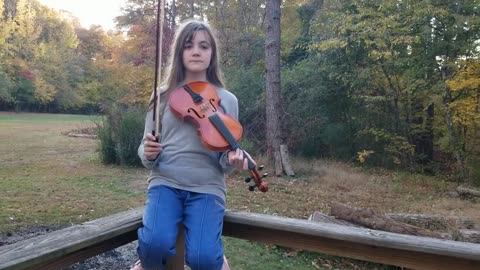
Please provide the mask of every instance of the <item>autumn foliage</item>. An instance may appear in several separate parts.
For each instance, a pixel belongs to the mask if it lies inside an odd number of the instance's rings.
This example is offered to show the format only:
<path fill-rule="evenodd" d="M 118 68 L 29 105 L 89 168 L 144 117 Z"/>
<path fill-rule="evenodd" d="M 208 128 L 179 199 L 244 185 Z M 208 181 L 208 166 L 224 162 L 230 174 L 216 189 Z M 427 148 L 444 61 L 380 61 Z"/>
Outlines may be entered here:
<path fill-rule="evenodd" d="M 441 174 L 458 181 L 480 181 L 479 115 L 480 93 L 480 68 L 479 55 L 480 25 L 477 1 L 429 1 L 292 0 L 281 3 L 281 117 L 284 140 L 293 154 L 311 157 L 325 157 L 352 161 L 367 166 L 378 166 Z M 115 105 L 120 107 L 143 106 L 152 93 L 155 40 L 155 1 L 128 0 L 117 20 L 118 30 L 107 32 L 99 26 L 83 29 L 72 14 L 55 12 L 34 0 L 0 0 L 0 91 L 0 110 L 83 113 L 101 113 Z M 245 142 L 255 151 L 264 152 L 266 143 L 265 86 L 265 1 L 188 1 L 167 1 L 164 34 L 164 67 L 177 22 L 190 17 L 205 19 L 215 27 L 222 53 L 221 62 L 228 89 L 238 97 L 241 112 L 240 121 L 245 127 Z"/>

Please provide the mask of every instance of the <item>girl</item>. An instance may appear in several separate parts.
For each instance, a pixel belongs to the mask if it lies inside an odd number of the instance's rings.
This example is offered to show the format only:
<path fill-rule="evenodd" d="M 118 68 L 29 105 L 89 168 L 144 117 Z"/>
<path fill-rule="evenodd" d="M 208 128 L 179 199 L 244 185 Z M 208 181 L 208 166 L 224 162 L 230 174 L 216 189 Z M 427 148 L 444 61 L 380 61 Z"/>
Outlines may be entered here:
<path fill-rule="evenodd" d="M 169 92 L 183 85 L 196 81 L 204 81 L 213 84 L 221 101 L 222 111 L 238 119 L 238 103 L 236 97 L 224 88 L 220 73 L 217 47 L 217 43 L 210 27 L 205 23 L 197 21 L 188 21 L 181 26 L 176 33 L 166 78 L 162 86 L 161 103 L 158 109 L 162 111 L 160 137 L 158 141 L 151 133 L 154 126 L 152 119 L 153 109 L 147 113 L 144 136 L 138 152 L 144 166 L 152 170 L 148 180 L 149 184 L 143 222 L 143 226 L 138 231 L 139 246 L 137 251 L 140 259 L 132 269 L 136 270 L 147 269 L 164 269 L 168 259 L 175 255 L 175 246 L 179 223 L 183 221 L 185 244 L 186 262 L 192 270 L 211 270 L 230 269 L 224 257 L 221 237 L 224 217 L 226 188 L 224 175 L 235 169 L 248 169 L 247 163 L 242 151 L 213 152 L 206 149 L 202 144 L 194 125 L 181 121 L 171 112 L 167 103 Z"/>

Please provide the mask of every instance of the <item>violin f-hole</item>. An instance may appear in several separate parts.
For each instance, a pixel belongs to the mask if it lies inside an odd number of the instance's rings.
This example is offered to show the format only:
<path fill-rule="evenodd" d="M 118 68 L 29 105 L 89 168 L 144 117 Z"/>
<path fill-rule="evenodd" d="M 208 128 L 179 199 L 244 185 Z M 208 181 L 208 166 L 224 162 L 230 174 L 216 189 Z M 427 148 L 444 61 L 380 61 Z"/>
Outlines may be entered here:
<path fill-rule="evenodd" d="M 200 116 L 196 110 L 192 108 L 190 108 L 186 111 L 189 113 L 194 112 L 198 118 L 202 119 L 205 118 L 205 115 L 203 114 Z"/>
<path fill-rule="evenodd" d="M 212 110 L 213 112 L 217 112 L 217 109 L 214 103 L 212 103 L 216 100 L 212 98 L 210 100 L 209 98 L 209 103 L 210 103 L 213 109 Z"/>

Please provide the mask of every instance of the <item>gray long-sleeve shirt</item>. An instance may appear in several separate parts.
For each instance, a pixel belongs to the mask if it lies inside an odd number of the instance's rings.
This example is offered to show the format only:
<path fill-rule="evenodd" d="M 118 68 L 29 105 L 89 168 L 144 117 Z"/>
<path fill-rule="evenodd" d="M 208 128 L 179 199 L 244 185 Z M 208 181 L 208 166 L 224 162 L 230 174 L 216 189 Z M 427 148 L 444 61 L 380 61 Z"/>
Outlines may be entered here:
<path fill-rule="evenodd" d="M 146 118 L 144 136 L 138 150 L 138 154 L 141 159 L 144 166 L 152 171 L 148 179 L 149 184 L 149 188 L 156 185 L 164 185 L 193 192 L 213 194 L 218 196 L 224 200 L 226 195 L 225 174 L 233 171 L 234 167 L 228 165 L 227 155 L 226 152 L 214 152 L 207 149 L 203 146 L 200 139 L 197 134 L 197 129 L 192 123 L 184 122 L 175 116 L 168 105 L 159 108 L 165 107 L 161 124 L 161 143 L 163 146 L 163 150 L 155 161 L 147 160 L 144 154 L 144 143 L 147 133 L 152 133 L 154 126 L 152 118 L 153 110 L 148 111 Z M 238 100 L 233 94 L 222 88 L 217 88 L 217 93 L 221 101 L 220 105 L 225 113 L 238 120 Z M 162 102 L 168 102 L 163 99 Z"/>

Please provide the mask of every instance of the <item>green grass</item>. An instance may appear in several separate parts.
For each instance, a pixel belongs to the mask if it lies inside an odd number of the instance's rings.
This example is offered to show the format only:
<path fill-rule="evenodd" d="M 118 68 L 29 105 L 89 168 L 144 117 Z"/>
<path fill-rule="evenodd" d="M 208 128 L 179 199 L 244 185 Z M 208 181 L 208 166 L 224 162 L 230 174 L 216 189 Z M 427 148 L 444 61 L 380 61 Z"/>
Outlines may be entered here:
<path fill-rule="evenodd" d="M 79 223 L 129 209 L 133 206 L 137 207 L 142 204 L 144 197 L 143 192 L 131 188 L 128 181 L 121 177 L 117 176 L 120 172 L 113 174 L 102 171 L 94 172 L 83 172 L 82 175 L 77 175 L 74 168 L 72 171 L 59 169 L 55 170 L 49 167 L 39 166 L 24 165 L 16 167 L 2 169 L 0 173 L 0 184 L 2 188 L 2 202 L 0 206 L 0 220 L 8 222 L 0 222 L 0 231 L 7 231 L 16 230 L 39 224 L 45 225 L 60 226 Z M 134 177 L 131 175 L 123 177 Z"/>
<path fill-rule="evenodd" d="M 0 187 L 0 232 L 19 230 L 32 226 L 41 225 L 64 226 L 83 222 L 142 205 L 144 201 L 144 193 L 147 171 L 136 169 L 127 170 L 99 164 L 96 151 L 96 140 L 69 137 L 62 134 L 71 130 L 94 126 L 90 116 L 70 115 L 0 113 Z"/>
<path fill-rule="evenodd" d="M 249 241 L 228 237 L 224 237 L 225 253 L 232 269 L 239 270 L 271 270 L 294 269 L 298 270 L 317 269 L 329 269 L 325 267 L 316 268 L 315 265 L 317 262 L 318 254 L 303 252 L 297 252 L 287 249 L 275 246 L 260 244 Z"/>

